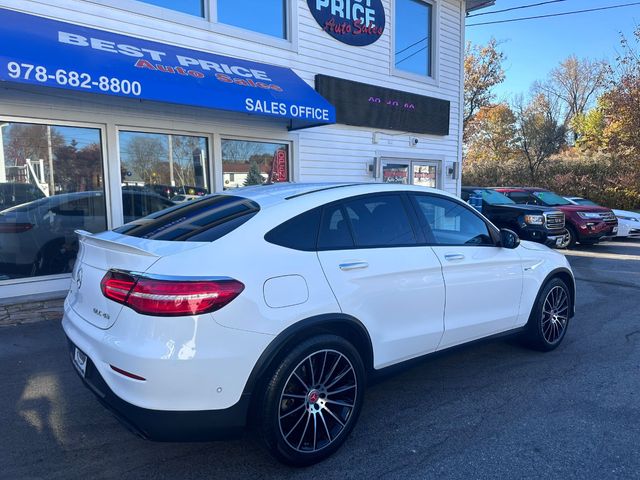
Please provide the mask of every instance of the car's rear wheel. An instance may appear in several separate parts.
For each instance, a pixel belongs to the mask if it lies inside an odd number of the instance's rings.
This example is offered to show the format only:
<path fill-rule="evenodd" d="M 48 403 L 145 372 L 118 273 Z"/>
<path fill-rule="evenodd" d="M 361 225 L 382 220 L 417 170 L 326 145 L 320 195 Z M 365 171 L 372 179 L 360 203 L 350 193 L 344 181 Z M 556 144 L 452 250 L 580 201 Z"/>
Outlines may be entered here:
<path fill-rule="evenodd" d="M 524 338 L 527 344 L 533 348 L 542 351 L 549 351 L 555 349 L 562 341 L 566 333 L 572 306 L 569 288 L 561 278 L 554 278 L 544 286 L 533 308 L 526 326 Z"/>
<path fill-rule="evenodd" d="M 278 459 L 291 465 L 302 466 L 313 464 L 328 457 L 341 446 L 356 423 L 362 405 L 365 376 L 363 363 L 356 349 L 343 338 L 332 335 L 320 335 L 307 340 L 292 350 L 275 369 L 266 390 L 260 410 L 261 416 L 260 422 L 263 438 L 270 452 Z"/>

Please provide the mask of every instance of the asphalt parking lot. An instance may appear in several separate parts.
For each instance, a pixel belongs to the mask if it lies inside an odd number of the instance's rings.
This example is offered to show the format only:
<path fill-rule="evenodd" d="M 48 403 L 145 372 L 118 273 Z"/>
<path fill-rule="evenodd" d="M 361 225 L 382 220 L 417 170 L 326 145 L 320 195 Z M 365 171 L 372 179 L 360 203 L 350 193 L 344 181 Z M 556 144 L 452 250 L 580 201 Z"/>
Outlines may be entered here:
<path fill-rule="evenodd" d="M 124 429 L 81 383 L 71 367 L 59 321 L 0 328 L 1 385 L 0 406 L 0 479 L 80 479 L 117 478 L 121 479 L 350 478 L 640 478 L 640 241 L 612 242 L 567 252 L 578 281 L 578 307 L 564 343 L 554 352 L 543 354 L 523 349 L 515 341 L 497 340 L 426 360 L 369 388 L 360 422 L 341 451 L 323 463 L 307 469 L 292 469 L 274 462 L 249 432 L 243 439 L 226 442 L 191 444 L 154 443 L 139 439 Z"/>

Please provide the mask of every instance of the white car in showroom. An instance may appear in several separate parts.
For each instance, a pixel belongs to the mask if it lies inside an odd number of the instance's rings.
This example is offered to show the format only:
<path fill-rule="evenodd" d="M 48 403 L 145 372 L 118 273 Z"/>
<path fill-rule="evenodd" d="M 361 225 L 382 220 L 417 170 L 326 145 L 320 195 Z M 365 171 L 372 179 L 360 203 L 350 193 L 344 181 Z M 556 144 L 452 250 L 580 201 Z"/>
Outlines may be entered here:
<path fill-rule="evenodd" d="M 640 238 L 640 213 L 636 212 L 616 209 L 612 209 L 618 221 L 618 231 L 614 238 Z M 600 206 L 592 201 L 581 197 L 564 197 L 573 204 L 579 205 Z"/>
<path fill-rule="evenodd" d="M 340 447 L 356 423 L 362 405 L 367 378 L 391 365 L 496 334 L 518 333 L 529 346 L 542 351 L 552 350 L 562 342 L 575 306 L 575 282 L 566 257 L 540 244 L 522 241 L 511 231 L 497 229 L 472 207 L 452 195 L 429 188 L 384 184 L 276 184 L 211 195 L 170 208 L 101 234 L 80 233 L 80 248 L 62 320 L 74 366 L 86 385 L 131 429 L 146 438 L 161 440 L 205 440 L 227 437 L 251 421 L 276 459 L 295 465 L 308 465 L 326 458 Z"/>

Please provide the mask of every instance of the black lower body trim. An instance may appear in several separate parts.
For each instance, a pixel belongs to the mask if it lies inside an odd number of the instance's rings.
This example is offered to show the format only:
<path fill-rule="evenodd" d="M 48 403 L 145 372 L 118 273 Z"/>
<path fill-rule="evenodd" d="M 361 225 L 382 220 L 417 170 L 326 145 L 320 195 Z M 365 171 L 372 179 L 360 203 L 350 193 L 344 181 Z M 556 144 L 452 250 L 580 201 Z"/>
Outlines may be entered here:
<path fill-rule="evenodd" d="M 146 439 L 158 441 L 203 441 L 220 440 L 238 437 L 243 431 L 246 424 L 248 410 L 250 402 L 250 395 L 244 393 L 237 404 L 225 409 L 200 411 L 168 411 L 147 409 L 130 404 L 119 397 L 111 390 L 95 367 L 92 361 L 88 358 L 84 377 L 74 368 L 84 383 L 96 396 L 101 403 L 117 417 L 120 422 L 132 432 Z M 75 345 L 69 340 L 69 346 L 72 358 L 74 353 Z"/>

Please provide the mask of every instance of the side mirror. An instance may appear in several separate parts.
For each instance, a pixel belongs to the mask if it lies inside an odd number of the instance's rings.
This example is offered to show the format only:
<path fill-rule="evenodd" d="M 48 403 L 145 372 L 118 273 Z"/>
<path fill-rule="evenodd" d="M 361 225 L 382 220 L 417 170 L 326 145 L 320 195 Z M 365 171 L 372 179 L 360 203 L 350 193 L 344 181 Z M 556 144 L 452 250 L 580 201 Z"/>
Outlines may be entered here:
<path fill-rule="evenodd" d="M 500 237 L 501 247 L 509 249 L 513 249 L 517 248 L 520 244 L 520 240 L 517 234 L 511 230 L 507 229 L 500 229 Z"/>

